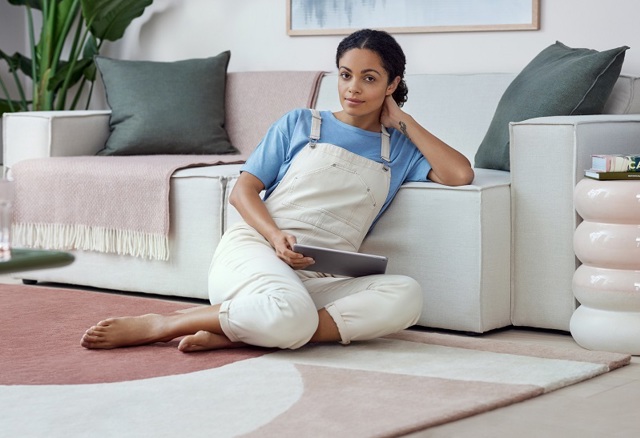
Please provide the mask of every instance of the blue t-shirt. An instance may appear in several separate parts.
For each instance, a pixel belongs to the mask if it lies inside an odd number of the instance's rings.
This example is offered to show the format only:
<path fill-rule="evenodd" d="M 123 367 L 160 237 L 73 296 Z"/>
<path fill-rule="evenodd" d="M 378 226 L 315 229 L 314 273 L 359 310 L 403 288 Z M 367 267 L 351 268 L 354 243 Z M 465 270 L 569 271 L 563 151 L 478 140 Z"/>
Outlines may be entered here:
<path fill-rule="evenodd" d="M 265 199 L 267 199 L 282 179 L 289 168 L 294 157 L 309 143 L 312 121 L 311 111 L 307 109 L 296 109 L 286 114 L 272 125 L 265 136 L 240 170 L 248 172 L 260 179 L 266 189 Z M 374 224 L 386 209 L 403 183 L 411 181 L 426 181 L 431 166 L 414 144 L 405 136 L 397 130 L 389 129 L 390 137 L 390 162 L 391 178 L 389 194 Z M 381 151 L 381 134 L 361 129 L 339 121 L 330 111 L 321 111 L 322 122 L 319 142 L 332 144 L 382 164 Z"/>

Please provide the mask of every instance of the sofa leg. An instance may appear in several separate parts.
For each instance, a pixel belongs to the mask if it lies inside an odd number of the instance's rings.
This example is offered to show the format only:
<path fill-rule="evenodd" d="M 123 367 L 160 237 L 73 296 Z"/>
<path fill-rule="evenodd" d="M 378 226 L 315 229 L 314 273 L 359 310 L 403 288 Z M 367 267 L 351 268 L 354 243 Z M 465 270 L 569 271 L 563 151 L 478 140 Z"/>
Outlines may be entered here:
<path fill-rule="evenodd" d="M 23 279 L 22 282 L 25 285 L 33 285 L 37 284 L 38 281 L 36 280 Z"/>
<path fill-rule="evenodd" d="M 463 334 L 463 335 L 471 337 L 472 336 L 478 337 L 479 336 L 484 334 L 485 333 L 481 333 L 469 331 L 465 331 L 461 333 Z"/>

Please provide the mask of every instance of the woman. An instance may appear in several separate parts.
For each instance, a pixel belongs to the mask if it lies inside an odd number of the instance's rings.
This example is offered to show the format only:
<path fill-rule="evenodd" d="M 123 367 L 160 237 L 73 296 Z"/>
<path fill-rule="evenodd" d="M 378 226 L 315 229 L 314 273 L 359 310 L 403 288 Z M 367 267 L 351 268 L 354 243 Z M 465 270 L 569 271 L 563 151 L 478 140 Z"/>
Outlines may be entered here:
<path fill-rule="evenodd" d="M 449 185 L 463 185 L 472 182 L 473 170 L 465 157 L 434 136 L 401 109 L 408 95 L 404 80 L 405 56 L 395 39 L 385 32 L 365 29 L 351 34 L 340 43 L 336 56 L 339 78 L 338 89 L 342 110 L 335 113 L 302 109 L 291 111 L 274 124 L 244 166 L 229 199 L 245 220 L 226 231 L 216 250 L 209 274 L 210 307 L 199 307 L 166 315 L 153 314 L 104 320 L 87 330 L 80 343 L 87 348 L 111 348 L 165 341 L 184 336 L 177 347 L 184 352 L 252 345 L 296 349 L 310 342 L 348 342 L 375 338 L 399 331 L 416 323 L 422 308 L 422 293 L 416 280 L 400 275 L 377 275 L 355 278 L 338 277 L 304 270 L 314 261 L 292 250 L 294 242 L 357 251 L 363 239 L 405 181 L 429 181 Z M 259 195 L 264 189 L 266 193 L 264 201 Z"/>

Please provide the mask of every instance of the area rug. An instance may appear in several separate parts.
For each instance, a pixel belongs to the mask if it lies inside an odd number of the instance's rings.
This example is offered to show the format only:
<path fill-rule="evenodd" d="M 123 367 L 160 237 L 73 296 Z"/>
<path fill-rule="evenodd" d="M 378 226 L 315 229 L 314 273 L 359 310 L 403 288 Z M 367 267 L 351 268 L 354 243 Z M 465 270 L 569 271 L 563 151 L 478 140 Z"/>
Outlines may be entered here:
<path fill-rule="evenodd" d="M 86 350 L 78 344 L 84 329 L 107 316 L 175 311 L 193 304 L 101 292 L 34 286 L 0 285 L 0 413 L 0 435 L 19 437 L 240 437 L 377 437 L 400 436 L 532 398 L 597 376 L 630 363 L 630 355 L 561 349 L 416 330 L 409 330 L 373 341 L 339 345 L 309 345 L 293 352 L 255 348 L 186 354 L 176 350 L 177 342 L 105 351 Z"/>

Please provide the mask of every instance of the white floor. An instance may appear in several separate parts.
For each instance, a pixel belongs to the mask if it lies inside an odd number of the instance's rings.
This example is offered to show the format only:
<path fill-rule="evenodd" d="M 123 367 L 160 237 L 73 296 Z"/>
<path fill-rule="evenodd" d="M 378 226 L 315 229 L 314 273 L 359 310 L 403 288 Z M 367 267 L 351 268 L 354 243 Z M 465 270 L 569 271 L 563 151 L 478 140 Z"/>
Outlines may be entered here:
<path fill-rule="evenodd" d="M 630 438 L 640 437 L 640 356 L 634 356 L 630 365 L 582 383 L 559 390 L 530 400 L 410 435 L 411 438 L 437 437 L 466 438 L 500 438 L 505 437 L 528 438 L 540 437 L 585 438 L 595 437 L 612 438 Z M 568 334 L 514 328 L 483 335 L 487 338 L 581 349 Z M 13 284 L 21 282 L 8 276 L 0 276 L 0 283 Z M 438 403 L 426 394 L 424 403 Z"/>

